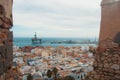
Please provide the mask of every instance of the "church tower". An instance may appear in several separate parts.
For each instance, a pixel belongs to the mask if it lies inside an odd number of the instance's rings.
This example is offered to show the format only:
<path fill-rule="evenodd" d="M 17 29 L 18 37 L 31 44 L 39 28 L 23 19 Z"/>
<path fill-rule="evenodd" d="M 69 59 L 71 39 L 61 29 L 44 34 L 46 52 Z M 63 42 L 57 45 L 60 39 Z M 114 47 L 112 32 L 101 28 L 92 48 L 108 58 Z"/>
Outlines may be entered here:
<path fill-rule="evenodd" d="M 99 42 L 99 47 L 106 48 L 117 45 L 118 44 L 120 44 L 120 0 L 102 0 L 101 7 L 101 25 L 100 29 Z"/>

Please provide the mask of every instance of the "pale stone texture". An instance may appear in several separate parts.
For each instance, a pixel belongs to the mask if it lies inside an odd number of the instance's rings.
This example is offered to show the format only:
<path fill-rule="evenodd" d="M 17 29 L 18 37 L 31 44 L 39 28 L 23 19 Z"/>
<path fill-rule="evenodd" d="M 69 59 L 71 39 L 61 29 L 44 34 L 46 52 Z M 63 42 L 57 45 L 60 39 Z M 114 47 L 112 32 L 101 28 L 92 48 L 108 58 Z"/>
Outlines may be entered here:
<path fill-rule="evenodd" d="M 119 70 L 120 68 L 120 66 L 117 64 L 113 64 L 111 67 L 112 69 Z"/>

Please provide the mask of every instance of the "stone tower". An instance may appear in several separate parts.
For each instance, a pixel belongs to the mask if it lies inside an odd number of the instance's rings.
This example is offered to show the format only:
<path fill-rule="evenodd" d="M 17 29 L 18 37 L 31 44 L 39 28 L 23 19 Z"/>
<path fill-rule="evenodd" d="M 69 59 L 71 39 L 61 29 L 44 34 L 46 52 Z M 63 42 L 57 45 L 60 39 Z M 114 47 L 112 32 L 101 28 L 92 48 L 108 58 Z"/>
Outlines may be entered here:
<path fill-rule="evenodd" d="M 87 77 L 89 78 L 85 80 L 120 80 L 120 47 L 117 45 L 120 44 L 120 0 L 102 0 L 101 7 L 102 7 L 101 24 L 100 30 L 99 43 L 99 47 L 101 48 L 98 48 L 99 50 L 98 49 L 94 55 L 95 57 L 94 67 L 94 70 L 90 77 Z"/>
<path fill-rule="evenodd" d="M 116 46 L 118 46 L 114 43 L 119 43 L 120 45 L 120 0 L 102 0 L 101 7 L 102 7 L 101 10 L 102 8 L 101 13 L 101 17 L 102 15 L 101 20 L 100 34 L 99 39 L 99 46 L 103 48 L 109 47 L 113 46 L 111 47 Z"/>
<path fill-rule="evenodd" d="M 11 65 L 12 65 L 12 61 L 13 55 L 12 56 L 13 51 L 12 51 L 13 49 L 12 48 L 13 44 L 12 46 L 13 36 L 12 31 L 10 31 L 11 28 L 13 24 L 12 15 L 12 8 L 13 0 L 0 0 L 0 80 L 2 80 L 1 77 L 3 74 L 4 72 L 5 74 L 7 70 L 10 69 Z M 4 80 L 6 80 L 5 78 Z"/>

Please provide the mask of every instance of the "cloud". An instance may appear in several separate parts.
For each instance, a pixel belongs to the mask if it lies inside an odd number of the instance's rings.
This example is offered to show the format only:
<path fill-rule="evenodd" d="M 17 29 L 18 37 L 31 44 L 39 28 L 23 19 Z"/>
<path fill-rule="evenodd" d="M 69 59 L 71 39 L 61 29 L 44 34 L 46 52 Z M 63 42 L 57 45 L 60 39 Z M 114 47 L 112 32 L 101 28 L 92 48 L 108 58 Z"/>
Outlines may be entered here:
<path fill-rule="evenodd" d="M 40 33 L 42 37 L 58 37 L 59 34 L 59 37 L 93 37 L 97 36 L 97 38 L 99 33 L 100 19 L 100 1 L 102 0 L 90 0 L 92 1 L 84 0 L 14 0 L 13 12 L 14 20 L 14 25 L 13 29 L 15 33 L 14 35 L 20 37 L 18 36 L 29 36 L 29 37 L 35 32 Z M 26 30 L 27 34 L 25 35 L 23 34 Z M 22 28 L 17 28 L 20 27 Z M 24 28 L 25 30 L 24 32 Z M 82 34 L 83 33 L 85 34 Z"/>

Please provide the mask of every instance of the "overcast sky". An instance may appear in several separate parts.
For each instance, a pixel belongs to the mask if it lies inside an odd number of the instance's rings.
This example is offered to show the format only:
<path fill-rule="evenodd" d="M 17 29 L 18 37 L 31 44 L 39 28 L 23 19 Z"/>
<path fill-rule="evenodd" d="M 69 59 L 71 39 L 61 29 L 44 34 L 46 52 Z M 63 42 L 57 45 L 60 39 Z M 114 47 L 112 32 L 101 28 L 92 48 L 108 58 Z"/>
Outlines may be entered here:
<path fill-rule="evenodd" d="M 14 0 L 13 8 L 13 12 L 14 26 L 12 30 L 14 31 L 14 37 L 33 37 L 34 33 L 36 32 L 39 38 L 40 37 L 80 37 L 78 38 L 85 37 L 98 37 L 99 35 L 100 22 L 101 14 L 100 10 L 101 10 L 100 4 L 101 0 Z"/>

